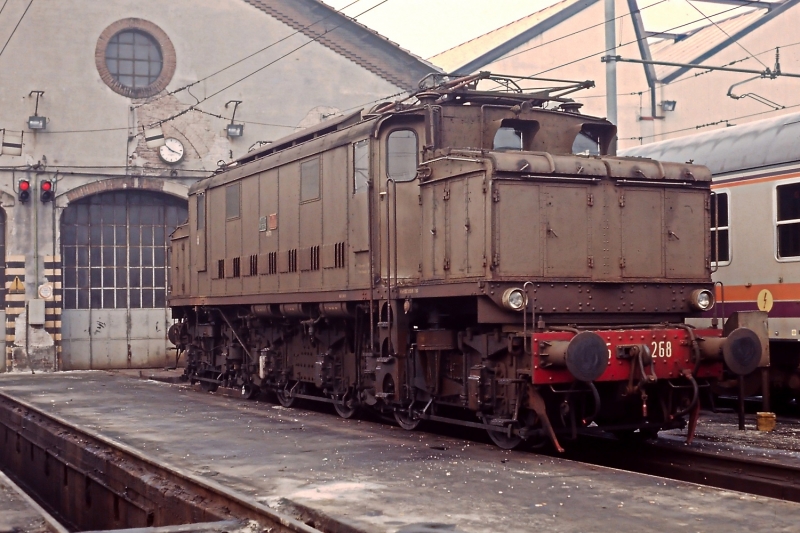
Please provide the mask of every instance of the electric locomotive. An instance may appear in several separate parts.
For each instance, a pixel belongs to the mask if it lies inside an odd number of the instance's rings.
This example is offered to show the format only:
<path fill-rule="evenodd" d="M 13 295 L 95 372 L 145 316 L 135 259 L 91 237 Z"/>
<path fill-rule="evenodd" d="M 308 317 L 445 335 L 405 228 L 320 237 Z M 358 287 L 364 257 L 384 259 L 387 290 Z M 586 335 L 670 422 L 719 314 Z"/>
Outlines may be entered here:
<path fill-rule="evenodd" d="M 482 428 L 504 449 L 523 441 L 559 443 L 595 426 L 617 434 L 646 436 L 696 420 L 701 390 L 728 368 L 743 375 L 753 370 L 761 357 L 762 340 L 744 318 L 727 321 L 728 329 L 693 329 L 684 320 L 715 305 L 710 275 L 709 202 L 710 172 L 703 166 L 613 156 L 616 127 L 604 119 L 582 115 L 569 93 L 594 86 L 592 82 L 563 82 L 482 73 L 465 77 L 430 75 L 410 98 L 331 119 L 247 154 L 189 189 L 189 220 L 172 234 L 169 303 L 176 321 L 168 336 L 185 354 L 186 378 L 208 390 L 233 386 L 249 397 L 268 390 L 286 407 L 301 399 L 329 402 L 345 418 L 366 407 L 393 417 L 404 429 L 414 429 L 423 420 Z"/>

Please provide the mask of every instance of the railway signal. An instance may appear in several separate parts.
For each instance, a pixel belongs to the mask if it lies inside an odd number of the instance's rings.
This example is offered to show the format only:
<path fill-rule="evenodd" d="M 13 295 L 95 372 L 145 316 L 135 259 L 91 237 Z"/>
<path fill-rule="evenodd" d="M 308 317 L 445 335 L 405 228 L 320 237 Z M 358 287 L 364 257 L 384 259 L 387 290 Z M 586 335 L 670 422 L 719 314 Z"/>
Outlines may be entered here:
<path fill-rule="evenodd" d="M 17 188 L 18 198 L 21 203 L 25 203 L 29 200 L 30 196 L 30 181 L 27 179 L 19 179 Z"/>
<path fill-rule="evenodd" d="M 46 203 L 52 201 L 54 197 L 54 190 L 53 181 L 45 179 L 40 181 L 40 199 L 42 203 Z"/>

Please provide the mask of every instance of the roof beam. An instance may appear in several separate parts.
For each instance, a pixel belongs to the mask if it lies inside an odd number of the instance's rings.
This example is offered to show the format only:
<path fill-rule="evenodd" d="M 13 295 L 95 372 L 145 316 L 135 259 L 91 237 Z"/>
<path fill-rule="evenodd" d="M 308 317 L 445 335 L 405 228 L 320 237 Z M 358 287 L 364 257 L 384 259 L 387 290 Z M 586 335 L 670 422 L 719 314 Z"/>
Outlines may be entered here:
<path fill-rule="evenodd" d="M 752 1 L 746 0 L 695 0 L 697 1 L 720 4 L 731 5 L 737 5 L 745 7 L 750 7 L 760 9 L 766 9 L 771 10 L 785 2 L 776 2 Z"/>
<path fill-rule="evenodd" d="M 600 0 L 580 0 L 560 11 L 521 33 L 463 65 L 453 70 L 452 73 L 469 74 L 474 72 L 495 61 L 531 40 L 542 33 L 559 25 L 582 11 L 598 2 Z"/>
<path fill-rule="evenodd" d="M 676 42 L 684 39 L 689 35 L 685 33 L 653 32 L 655 31 L 645 31 L 645 37 L 650 38 L 671 39 Z"/>
<path fill-rule="evenodd" d="M 652 61 L 652 56 L 647 39 L 647 35 L 639 8 L 637 0 L 627 0 L 632 23 L 633 25 L 641 58 L 644 61 Z M 643 63 L 647 83 L 650 90 L 651 102 L 651 117 L 655 119 L 657 115 L 656 102 L 656 82 L 657 80 L 654 66 L 649 63 Z"/>
<path fill-rule="evenodd" d="M 715 46 L 706 51 L 689 62 L 691 64 L 700 64 L 704 61 L 710 58 L 737 41 L 798 4 L 800 0 L 784 0 L 783 2 L 775 4 L 771 10 L 747 26 L 727 38 Z M 681 67 L 665 77 L 660 81 L 665 84 L 670 83 L 686 73 L 691 68 Z"/>

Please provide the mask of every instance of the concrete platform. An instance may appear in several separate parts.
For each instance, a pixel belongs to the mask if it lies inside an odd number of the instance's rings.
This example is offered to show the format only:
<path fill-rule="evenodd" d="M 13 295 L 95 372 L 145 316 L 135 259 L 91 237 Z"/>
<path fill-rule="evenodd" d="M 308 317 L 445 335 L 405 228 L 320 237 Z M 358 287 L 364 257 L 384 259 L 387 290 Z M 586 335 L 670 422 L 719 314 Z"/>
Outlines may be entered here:
<path fill-rule="evenodd" d="M 67 533 L 66 529 L 62 527 L 43 509 L 28 496 L 10 479 L 0 471 L 0 533 Z"/>
<path fill-rule="evenodd" d="M 398 428 L 369 421 L 344 420 L 326 412 L 288 409 L 267 403 L 194 392 L 188 388 L 98 371 L 28 375 L 0 374 L 0 390 L 72 422 L 136 448 L 160 460 L 211 478 L 268 505 L 290 512 L 325 515 L 365 531 L 403 532 L 440 531 L 464 532 L 595 531 L 778 531 L 795 532 L 800 521 L 800 504 L 762 498 L 545 457 L 528 452 L 507 452 L 486 444 L 426 433 L 406 432 Z"/>

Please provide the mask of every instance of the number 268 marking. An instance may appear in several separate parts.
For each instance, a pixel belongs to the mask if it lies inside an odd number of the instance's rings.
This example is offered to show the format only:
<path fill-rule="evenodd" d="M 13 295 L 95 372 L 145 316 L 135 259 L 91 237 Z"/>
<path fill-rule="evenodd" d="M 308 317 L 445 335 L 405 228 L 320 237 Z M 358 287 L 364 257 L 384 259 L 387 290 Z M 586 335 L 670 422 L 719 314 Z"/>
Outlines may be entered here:
<path fill-rule="evenodd" d="M 668 358 L 672 357 L 673 350 L 671 341 L 651 341 L 651 353 L 652 357 L 657 358 Z"/>

